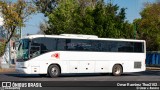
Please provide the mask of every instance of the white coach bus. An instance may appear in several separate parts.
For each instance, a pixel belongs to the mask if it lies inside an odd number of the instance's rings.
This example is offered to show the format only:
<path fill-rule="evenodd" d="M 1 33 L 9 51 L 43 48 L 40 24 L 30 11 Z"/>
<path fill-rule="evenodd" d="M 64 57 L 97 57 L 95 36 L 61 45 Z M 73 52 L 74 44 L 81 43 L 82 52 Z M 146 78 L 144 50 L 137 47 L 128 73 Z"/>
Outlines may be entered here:
<path fill-rule="evenodd" d="M 20 40 L 20 42 L 17 53 L 16 71 L 20 73 L 30 74 L 34 74 L 47 75 L 47 74 L 52 77 L 57 77 L 61 74 L 66 73 L 111 73 L 116 76 L 118 76 L 122 74 L 122 73 L 131 72 L 138 72 L 145 71 L 146 48 L 146 44 L 144 40 L 119 39 L 103 38 L 98 38 L 97 36 L 91 35 L 86 35 L 66 34 L 63 34 L 59 35 L 33 35 L 27 36 Z"/>

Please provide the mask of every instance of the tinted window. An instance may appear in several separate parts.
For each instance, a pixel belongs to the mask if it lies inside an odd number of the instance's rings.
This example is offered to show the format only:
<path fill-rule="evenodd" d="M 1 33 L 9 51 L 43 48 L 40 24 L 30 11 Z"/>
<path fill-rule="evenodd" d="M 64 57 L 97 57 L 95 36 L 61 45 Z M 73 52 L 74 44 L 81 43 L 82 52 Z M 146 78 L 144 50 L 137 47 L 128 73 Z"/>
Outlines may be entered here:
<path fill-rule="evenodd" d="M 66 50 L 66 39 L 57 39 L 57 50 Z"/>
<path fill-rule="evenodd" d="M 61 50 L 74 51 L 99 51 L 98 47 L 98 43 L 95 41 L 88 40 L 76 39 L 58 39 L 57 50 Z"/>
<path fill-rule="evenodd" d="M 43 53 L 56 50 L 56 39 L 52 38 L 41 38 L 41 49 L 42 53 Z"/>
<path fill-rule="evenodd" d="M 36 57 L 39 53 L 40 54 L 47 52 L 56 50 L 56 39 L 52 38 L 34 38 L 36 39 L 32 39 L 31 47 L 30 52 L 31 55 L 36 53 Z"/>
<path fill-rule="evenodd" d="M 101 47 L 100 46 L 100 51 L 111 52 L 117 52 L 117 47 L 118 43 L 113 41 L 100 41 Z"/>
<path fill-rule="evenodd" d="M 134 45 L 134 52 L 144 52 L 144 43 L 139 42 L 135 42 Z"/>
<path fill-rule="evenodd" d="M 35 38 L 37 39 L 32 39 L 30 51 L 30 58 L 33 58 L 39 55 L 40 55 L 41 51 L 41 39 L 39 38 Z"/>
<path fill-rule="evenodd" d="M 134 52 L 134 48 L 133 44 L 135 43 L 132 42 L 118 42 L 118 52 Z"/>
<path fill-rule="evenodd" d="M 73 50 L 82 51 L 86 50 L 87 51 L 86 45 L 87 47 L 87 42 L 83 40 L 67 39 L 66 40 L 66 49 L 69 50 Z"/>
<path fill-rule="evenodd" d="M 103 40 L 92 40 L 76 39 L 65 39 L 61 38 L 57 39 L 51 38 L 41 38 L 37 39 L 34 39 L 32 43 L 32 46 L 40 46 L 40 49 L 41 53 L 45 53 L 46 52 L 55 50 L 66 51 L 91 51 L 108 52 L 136 52 L 141 53 L 139 52 L 144 52 L 143 47 L 144 49 L 143 45 L 145 45 L 141 42 L 134 42 L 118 41 L 111 41 L 107 40 L 109 41 Z M 37 47 L 36 51 L 38 49 Z"/>
<path fill-rule="evenodd" d="M 111 52 L 144 52 L 143 47 L 144 49 L 143 44 L 142 42 L 132 42 L 118 41 L 101 41 L 100 51 Z"/>

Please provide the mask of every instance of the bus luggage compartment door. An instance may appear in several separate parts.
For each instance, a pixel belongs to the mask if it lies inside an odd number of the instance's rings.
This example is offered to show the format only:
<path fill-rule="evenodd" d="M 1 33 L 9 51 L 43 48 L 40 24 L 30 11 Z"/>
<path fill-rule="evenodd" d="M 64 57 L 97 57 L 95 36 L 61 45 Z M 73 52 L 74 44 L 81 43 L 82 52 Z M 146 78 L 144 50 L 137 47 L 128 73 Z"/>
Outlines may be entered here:
<path fill-rule="evenodd" d="M 79 65 L 79 72 L 82 73 L 93 73 L 95 69 L 95 61 L 81 61 Z"/>
<path fill-rule="evenodd" d="M 79 70 L 78 65 L 78 61 L 70 61 L 69 64 L 69 72 L 72 73 L 78 73 L 78 68 Z"/>

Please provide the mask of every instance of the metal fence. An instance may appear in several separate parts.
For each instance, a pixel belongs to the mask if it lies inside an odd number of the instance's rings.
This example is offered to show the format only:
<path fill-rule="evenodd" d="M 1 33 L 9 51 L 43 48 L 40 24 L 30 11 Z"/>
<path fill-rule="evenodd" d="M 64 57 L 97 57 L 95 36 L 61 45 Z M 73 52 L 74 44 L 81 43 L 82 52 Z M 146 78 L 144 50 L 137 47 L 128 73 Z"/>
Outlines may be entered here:
<path fill-rule="evenodd" d="M 153 52 L 147 52 L 146 57 L 146 65 L 151 66 L 160 66 L 160 52 L 158 51 L 153 51 L 155 52 L 151 51 Z"/>

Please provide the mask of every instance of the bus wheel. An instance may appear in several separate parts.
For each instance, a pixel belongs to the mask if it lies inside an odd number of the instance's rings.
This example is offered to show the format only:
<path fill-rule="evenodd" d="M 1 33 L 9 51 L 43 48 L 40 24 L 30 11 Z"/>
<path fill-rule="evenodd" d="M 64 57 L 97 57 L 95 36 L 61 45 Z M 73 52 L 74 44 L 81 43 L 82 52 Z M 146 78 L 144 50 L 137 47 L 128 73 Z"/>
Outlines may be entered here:
<path fill-rule="evenodd" d="M 60 74 L 60 68 L 56 65 L 51 65 L 50 67 L 49 65 L 48 72 L 49 76 L 53 78 L 54 77 L 58 77 Z"/>
<path fill-rule="evenodd" d="M 116 65 L 113 66 L 112 70 L 112 74 L 115 76 L 120 76 L 122 74 L 123 70 L 121 65 L 116 64 Z"/>

